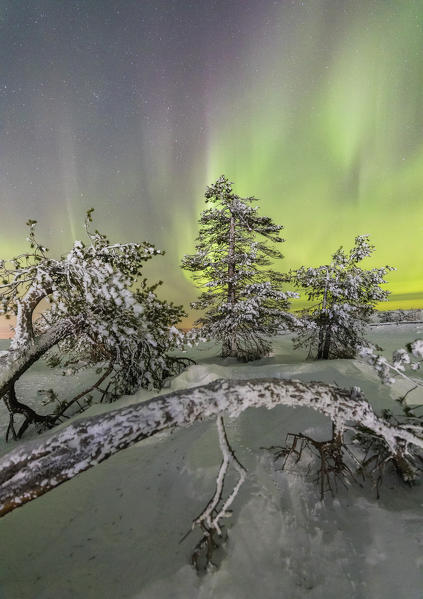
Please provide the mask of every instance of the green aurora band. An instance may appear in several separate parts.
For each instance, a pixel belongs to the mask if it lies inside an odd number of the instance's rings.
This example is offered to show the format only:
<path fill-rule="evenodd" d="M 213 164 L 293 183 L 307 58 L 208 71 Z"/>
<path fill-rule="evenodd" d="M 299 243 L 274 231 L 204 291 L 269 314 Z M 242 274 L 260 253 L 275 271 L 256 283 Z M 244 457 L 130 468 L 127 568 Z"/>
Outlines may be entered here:
<path fill-rule="evenodd" d="M 285 227 L 284 268 L 325 263 L 339 245 L 351 246 L 355 234 L 369 234 L 377 249 L 369 265 L 389 264 L 398 268 L 389 277 L 392 300 L 384 307 L 423 307 L 423 7 L 423 2 L 332 2 L 315 0 L 304 4 L 300 19 L 298 8 L 279 7 L 270 18 L 265 32 L 258 31 L 245 47 L 244 68 L 233 73 L 229 83 L 220 86 L 214 82 L 210 99 L 208 164 L 207 181 L 211 182 L 223 172 L 233 180 L 240 195 L 254 195 L 262 199 L 262 209 Z"/>
<path fill-rule="evenodd" d="M 182 256 L 193 251 L 199 213 L 204 207 L 204 189 L 223 173 L 231 178 L 239 195 L 254 195 L 261 200 L 261 211 L 285 226 L 282 270 L 325 263 L 339 246 L 350 247 L 356 234 L 369 234 L 377 249 L 368 266 L 390 264 L 398 270 L 389 274 L 390 301 L 379 308 L 423 308 L 423 0 L 308 0 L 244 3 L 221 3 L 191 7 L 182 2 L 168 3 L 183 15 L 176 25 L 173 12 L 160 14 L 148 3 L 136 5 L 146 22 L 135 22 L 133 37 L 117 40 L 116 50 L 110 49 L 108 31 L 93 11 L 89 27 L 76 17 L 77 48 L 90 48 L 91 37 L 97 35 L 101 61 L 89 49 L 76 56 L 67 49 L 46 72 L 44 54 L 29 50 L 45 44 L 44 53 L 54 55 L 56 34 L 53 28 L 49 35 L 31 26 L 21 40 L 30 59 L 23 74 L 11 50 L 14 82 L 27 81 L 27 99 L 20 105 L 8 87 L 10 99 L 2 113 L 2 124 L 10 129 L 3 146 L 2 164 L 7 172 L 0 189 L 0 216 L 4 225 L 0 243 L 0 257 L 5 258 L 22 251 L 26 231 L 23 223 L 29 218 L 38 219 L 40 239 L 52 249 L 52 255 L 68 250 L 72 238 L 83 236 L 81 225 L 86 208 L 96 207 L 96 226 L 117 241 L 148 240 L 168 253 L 146 265 L 147 276 L 165 281 L 161 295 L 187 307 L 198 294 L 187 274 L 178 269 Z M 53 25 L 61 25 L 65 36 L 72 33 L 52 3 L 49 8 Z M 140 52 L 127 73 L 126 49 Z M 39 82 L 44 84 L 45 96 L 40 97 Z M 203 12 L 214 20 L 211 28 Z M 63 81 L 65 71 L 69 71 L 69 81 Z"/>

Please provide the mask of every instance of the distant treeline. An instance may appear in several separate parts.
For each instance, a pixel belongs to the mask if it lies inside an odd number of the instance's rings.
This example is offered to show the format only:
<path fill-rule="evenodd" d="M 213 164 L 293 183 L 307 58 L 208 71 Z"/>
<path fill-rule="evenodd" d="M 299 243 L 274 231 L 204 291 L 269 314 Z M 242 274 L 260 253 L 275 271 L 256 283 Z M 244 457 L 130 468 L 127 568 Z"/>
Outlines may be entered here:
<path fill-rule="evenodd" d="M 391 322 L 402 322 L 423 321 L 423 309 L 417 309 L 403 310 L 397 309 L 395 310 L 375 311 L 371 318 L 372 323 Z"/>

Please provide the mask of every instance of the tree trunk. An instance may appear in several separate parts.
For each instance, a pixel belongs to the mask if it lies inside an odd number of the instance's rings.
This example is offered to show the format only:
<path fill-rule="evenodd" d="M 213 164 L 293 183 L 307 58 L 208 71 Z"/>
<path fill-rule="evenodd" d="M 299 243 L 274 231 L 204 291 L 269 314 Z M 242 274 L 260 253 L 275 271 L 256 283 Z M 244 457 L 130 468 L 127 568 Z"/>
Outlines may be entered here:
<path fill-rule="evenodd" d="M 40 302 L 49 295 L 53 291 L 49 288 L 45 289 L 40 289 L 36 286 L 30 288 L 24 296 L 23 298 L 17 301 L 18 307 L 15 331 L 15 335 L 11 342 L 11 349 L 14 350 L 30 345 L 34 340 L 33 324 L 32 321 L 34 311 Z"/>
<path fill-rule="evenodd" d="M 235 266 L 235 219 L 232 213 L 231 214 L 228 245 L 228 295 L 227 299 L 229 304 L 234 308 L 236 301 L 236 285 L 234 280 L 236 271 Z M 223 345 L 222 352 L 226 356 L 237 357 L 237 352 L 236 335 L 232 330 L 228 339 Z"/>
<path fill-rule="evenodd" d="M 0 398 L 9 391 L 10 385 L 15 383 L 26 371 L 52 347 L 60 341 L 79 329 L 82 325 L 82 319 L 67 319 L 52 326 L 50 330 L 34 339 L 32 343 L 27 346 L 23 346 L 18 349 L 12 350 L 7 355 L 0 358 Z"/>
<path fill-rule="evenodd" d="M 362 395 L 322 383 L 305 383 L 295 380 L 268 378 L 247 380 L 217 380 L 203 386 L 177 391 L 98 415 L 76 421 L 60 431 L 29 442 L 0 458 L 0 516 L 41 495 L 90 468 L 100 463 L 119 451 L 167 429 L 190 426 L 197 421 L 202 421 L 223 413 L 235 418 L 249 407 L 263 407 L 270 409 L 278 405 L 293 407 L 308 407 L 318 411 L 329 417 L 335 425 L 334 435 L 342 434 L 345 428 L 351 428 L 351 423 L 356 422 L 370 430 L 375 438 L 383 439 L 391 455 L 406 456 L 410 445 L 423 449 L 423 438 L 405 427 L 391 425 L 387 420 L 376 415 Z"/>
<path fill-rule="evenodd" d="M 17 413 L 23 414 L 26 418 L 17 436 L 20 436 L 31 422 L 39 422 L 48 420 L 48 417 L 39 415 L 28 406 L 19 402 L 16 397 L 14 387 L 17 380 L 54 345 L 76 331 L 82 326 L 83 321 L 80 317 L 79 319 L 67 319 L 51 327 L 49 331 L 35 338 L 27 345 L 18 345 L 17 349 L 10 350 L 7 355 L 0 358 L 0 398 L 3 398 L 10 415 L 10 420 L 7 432 L 7 438 L 10 431 L 15 438 L 16 435 L 13 424 L 13 415 Z"/>
<path fill-rule="evenodd" d="M 328 321 L 327 306 L 327 295 L 329 279 L 329 270 L 326 274 L 326 279 L 323 299 L 322 306 L 322 322 L 319 328 L 319 335 L 318 348 L 317 359 L 329 359 L 329 353 L 331 337 L 330 326 Z"/>
<path fill-rule="evenodd" d="M 326 325 L 325 332 L 325 337 L 324 342 L 321 359 L 328 360 L 329 358 L 330 353 L 331 337 L 331 327 L 329 323 Z"/>
<path fill-rule="evenodd" d="M 325 326 L 322 322 L 319 327 L 318 348 L 317 355 L 317 359 L 319 360 L 323 358 L 323 352 L 325 337 Z"/>

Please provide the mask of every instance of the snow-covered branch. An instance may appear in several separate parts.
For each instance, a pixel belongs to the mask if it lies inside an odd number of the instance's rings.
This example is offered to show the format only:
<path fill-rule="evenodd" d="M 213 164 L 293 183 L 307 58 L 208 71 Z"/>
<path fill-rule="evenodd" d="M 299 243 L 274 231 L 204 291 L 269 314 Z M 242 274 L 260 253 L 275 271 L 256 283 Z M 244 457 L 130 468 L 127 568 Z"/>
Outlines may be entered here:
<path fill-rule="evenodd" d="M 49 258 L 46 248 L 38 243 L 35 233 L 35 221 L 28 221 L 30 250 L 9 261 L 0 260 L 0 314 L 16 319 L 15 333 L 7 360 L 0 360 L 0 399 L 4 399 L 10 414 L 9 432 L 15 437 L 21 435 L 30 423 L 43 421 L 47 426 L 53 426 L 62 410 L 58 402 L 53 413 L 44 418 L 18 400 L 14 386 L 21 375 L 37 360 L 45 354 L 49 366 L 62 366 L 64 370 L 73 372 L 91 366 L 107 374 L 107 397 L 111 400 L 123 394 L 135 393 L 140 387 L 160 389 L 165 379 L 180 372 L 191 360 L 171 355 L 171 351 L 182 347 L 185 339 L 175 326 L 185 314 L 182 307 L 159 299 L 155 291 L 159 283 L 151 285 L 142 277 L 144 264 L 154 256 L 163 253 L 147 242 L 137 243 L 111 244 L 105 235 L 90 229 L 92 210 L 88 210 L 85 225 L 88 243 L 76 240 L 68 253 L 56 259 Z M 15 413 L 24 414 L 26 419 L 16 435 L 13 425 Z M 90 387 L 79 404 L 82 410 L 91 400 Z M 42 300 L 46 300 L 42 315 L 34 320 L 33 316 Z M 66 405 L 72 410 L 73 401 Z"/>
<path fill-rule="evenodd" d="M 351 391 L 318 382 L 306 383 L 295 380 L 268 378 L 247 380 L 217 380 L 206 385 L 178 391 L 156 397 L 148 401 L 77 421 L 60 431 L 30 442 L 4 456 L 0 461 L 0 516 L 52 489 L 83 471 L 98 464 L 117 452 L 161 431 L 178 427 L 185 427 L 223 413 L 235 418 L 249 407 L 264 407 L 270 409 L 279 405 L 294 407 L 308 407 L 323 413 L 331 419 L 337 432 L 341 433 L 357 422 L 383 441 L 389 452 L 402 458 L 407 456 L 411 446 L 423 450 L 423 432 L 416 429 L 412 432 L 405 427 L 392 425 L 387 420 L 376 415 L 369 404 L 356 387 Z"/>
<path fill-rule="evenodd" d="M 398 399 L 402 406 L 407 416 L 412 415 L 414 410 L 423 406 L 419 405 L 408 406 L 406 400 L 407 397 L 410 393 L 423 387 L 423 382 L 421 378 L 410 376 L 412 372 L 420 370 L 423 360 L 423 340 L 417 339 L 412 342 L 408 343 L 405 348 L 399 348 L 393 352 L 391 362 L 384 356 L 377 353 L 377 349 L 373 346 L 365 347 L 361 348 L 359 354 L 361 358 L 375 369 L 382 383 L 392 385 L 398 377 L 410 384 L 410 387 L 403 397 Z"/>
<path fill-rule="evenodd" d="M 0 358 L 0 398 L 7 392 L 8 388 L 42 356 L 52 347 L 67 336 L 76 332 L 82 326 L 83 320 L 76 318 L 68 318 L 61 321 L 52 326 L 48 331 L 40 335 L 30 344 L 26 346 L 21 346 L 17 349 L 11 351 Z"/>

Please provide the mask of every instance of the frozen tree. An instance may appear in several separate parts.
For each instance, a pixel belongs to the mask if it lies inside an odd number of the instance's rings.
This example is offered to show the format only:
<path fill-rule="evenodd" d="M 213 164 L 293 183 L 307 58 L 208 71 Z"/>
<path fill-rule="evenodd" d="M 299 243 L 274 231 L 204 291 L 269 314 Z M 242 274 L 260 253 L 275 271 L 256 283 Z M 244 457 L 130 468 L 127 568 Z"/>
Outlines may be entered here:
<path fill-rule="evenodd" d="M 375 308 L 377 302 L 386 301 L 389 294 L 388 290 L 384 290 L 379 286 L 385 283 L 385 274 L 394 268 L 387 266 L 379 268 L 364 269 L 359 266 L 360 262 L 374 252 L 374 246 L 370 244 L 368 235 L 356 236 L 354 246 L 347 254 L 341 246 L 333 255 L 331 263 L 314 268 L 303 267 L 290 273 L 290 279 L 296 286 L 304 289 L 309 301 L 312 305 L 304 311 L 303 318 L 294 342 L 297 347 L 308 346 L 311 352 L 316 352 L 317 359 L 342 358 L 350 358 L 355 356 L 358 348 L 365 344 L 365 329 Z"/>
<path fill-rule="evenodd" d="M 92 211 L 88 211 L 85 226 L 87 242 L 75 241 L 69 253 L 57 259 L 50 257 L 47 248 L 39 243 L 35 234 L 35 221 L 28 221 L 30 250 L 8 261 L 0 261 L 0 309 L 5 316 L 16 318 L 15 333 L 8 354 L 0 359 L 0 396 L 4 399 L 10 414 L 9 434 L 20 437 L 30 423 L 41 423 L 52 426 L 73 409 L 83 410 L 96 393 L 98 399 L 110 401 L 121 394 L 132 393 L 140 387 L 160 388 L 165 378 L 179 372 L 186 363 L 185 359 L 172 356 L 168 353 L 182 344 L 182 334 L 174 327 L 183 315 L 182 308 L 158 299 L 155 290 L 157 285 L 150 286 L 142 275 L 143 264 L 161 252 L 148 243 L 111 243 L 105 235 L 90 229 Z M 16 382 L 31 365 L 44 356 L 52 366 L 62 366 L 68 374 L 96 365 L 97 380 L 87 389 L 67 401 L 62 401 L 51 391 L 48 398 L 56 404 L 53 414 L 41 415 L 17 399 L 15 388 Z M 24 420 L 17 434 L 14 427 L 14 414 L 23 414 Z M 42 301 L 41 315 L 34 319 L 34 313 Z"/>
<path fill-rule="evenodd" d="M 258 215 L 257 199 L 253 197 L 241 198 L 233 192 L 232 184 L 223 174 L 213 185 L 207 188 L 205 195 L 208 206 L 202 213 L 199 220 L 200 230 L 196 246 L 196 253 L 183 258 L 182 267 L 193 273 L 193 278 L 203 290 L 198 300 L 190 304 L 193 308 L 204 311 L 204 315 L 195 323 L 202 326 L 200 335 L 218 340 L 222 343 L 222 357 L 235 357 L 243 361 L 257 359 L 269 353 L 271 345 L 267 338 L 280 332 L 283 326 L 296 320 L 285 311 L 289 308 L 288 298 L 297 294 L 282 291 L 283 275 L 268 268 L 272 259 L 280 259 L 283 255 L 273 246 L 284 241 L 280 236 L 282 226 L 274 224 L 270 218 Z"/>

